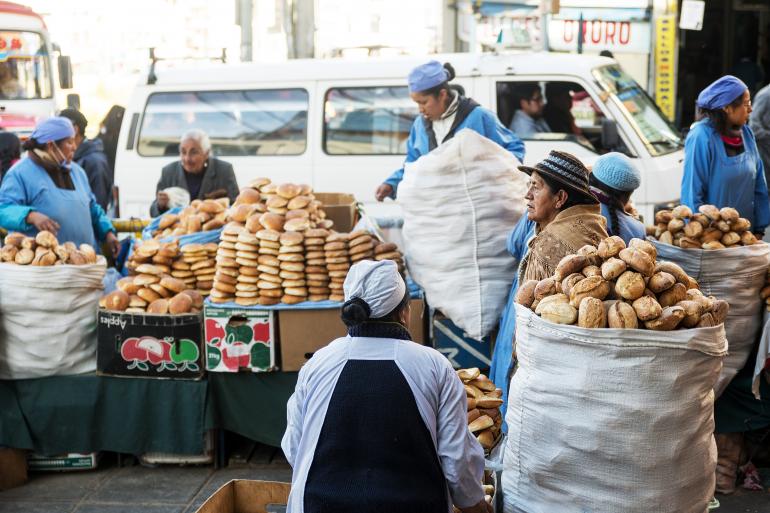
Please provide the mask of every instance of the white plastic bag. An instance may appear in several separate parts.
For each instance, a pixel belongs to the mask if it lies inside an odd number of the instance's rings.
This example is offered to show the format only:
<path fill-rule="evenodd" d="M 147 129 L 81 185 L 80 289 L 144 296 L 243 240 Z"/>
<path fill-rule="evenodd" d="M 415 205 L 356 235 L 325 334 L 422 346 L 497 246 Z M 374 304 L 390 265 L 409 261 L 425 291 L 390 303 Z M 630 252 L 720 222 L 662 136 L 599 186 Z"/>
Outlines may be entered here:
<path fill-rule="evenodd" d="M 97 264 L 88 265 L 34 266 L 24 266 L 0 263 L 0 379 L 21 379 L 60 375 L 70 375 L 96 371 L 96 316 L 106 269 L 106 261 L 100 256 Z"/>
<path fill-rule="evenodd" d="M 760 297 L 760 292 L 765 283 L 767 269 L 770 264 L 770 245 L 760 244 L 716 250 L 682 249 L 678 247 L 653 241 L 658 251 L 658 259 L 677 263 L 691 276 L 697 280 L 703 293 L 725 300 L 729 303 L 729 311 L 725 326 L 730 353 L 725 358 L 721 375 L 715 386 L 715 393 L 718 398 L 730 382 L 746 363 L 762 327 L 762 315 L 764 303 Z"/>
<path fill-rule="evenodd" d="M 474 339 L 481 339 L 491 331 L 497 323 L 505 303 L 515 271 L 515 262 L 506 249 L 506 238 L 525 210 L 524 198 L 528 176 L 517 169 L 519 162 L 513 155 L 492 141 L 469 129 L 463 129 L 449 141 L 405 167 L 404 178 L 398 189 L 398 199 L 403 209 L 404 221 L 403 233 L 405 253 L 410 274 L 425 291 L 428 303 L 439 310 Z"/>
<path fill-rule="evenodd" d="M 716 448 L 713 436 L 713 390 L 727 346 L 723 326 L 666 332 L 645 330 L 591 329 L 560 325 L 543 320 L 528 309 L 517 305 L 517 354 L 520 366 L 511 381 L 506 419 L 509 430 L 504 460 L 503 486 L 505 513 L 705 513 L 715 484 Z"/>

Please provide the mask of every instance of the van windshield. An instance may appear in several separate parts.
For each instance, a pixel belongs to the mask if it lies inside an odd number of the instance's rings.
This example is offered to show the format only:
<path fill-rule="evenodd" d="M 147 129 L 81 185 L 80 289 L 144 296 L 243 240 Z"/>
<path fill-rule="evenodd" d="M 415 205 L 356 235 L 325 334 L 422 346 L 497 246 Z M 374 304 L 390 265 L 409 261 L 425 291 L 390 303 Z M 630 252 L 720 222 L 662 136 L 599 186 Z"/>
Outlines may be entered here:
<path fill-rule="evenodd" d="M 52 88 L 49 56 L 44 40 L 40 34 L 32 32 L 0 31 L 0 99 L 4 100 L 23 99 L 39 99 L 52 97 Z"/>
<path fill-rule="evenodd" d="M 658 156 L 672 152 L 682 147 L 682 140 L 673 124 L 668 121 L 649 95 L 639 85 L 633 78 L 616 65 L 611 65 L 595 69 L 592 74 L 601 87 L 608 95 L 607 101 L 613 101 L 620 109 L 646 146 L 651 155 Z"/>

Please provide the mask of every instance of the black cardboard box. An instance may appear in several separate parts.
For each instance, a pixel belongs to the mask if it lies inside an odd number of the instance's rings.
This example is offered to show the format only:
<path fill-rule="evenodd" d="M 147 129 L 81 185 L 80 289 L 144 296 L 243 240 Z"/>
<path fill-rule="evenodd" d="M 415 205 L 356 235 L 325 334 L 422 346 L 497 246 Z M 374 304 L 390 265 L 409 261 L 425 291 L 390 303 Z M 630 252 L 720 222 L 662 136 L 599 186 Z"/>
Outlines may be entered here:
<path fill-rule="evenodd" d="M 97 374 L 111 376 L 180 379 L 200 379 L 203 374 L 202 349 L 202 314 L 166 315 L 144 314 L 135 314 L 100 310 L 98 314 L 97 335 Z"/>

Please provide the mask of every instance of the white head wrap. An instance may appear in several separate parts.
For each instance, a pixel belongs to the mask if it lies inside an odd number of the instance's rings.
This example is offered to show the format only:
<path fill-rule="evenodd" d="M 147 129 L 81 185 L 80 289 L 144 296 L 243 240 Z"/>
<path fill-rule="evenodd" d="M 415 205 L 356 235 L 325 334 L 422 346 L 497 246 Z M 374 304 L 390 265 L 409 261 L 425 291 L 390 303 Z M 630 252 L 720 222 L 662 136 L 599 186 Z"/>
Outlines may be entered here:
<path fill-rule="evenodd" d="M 356 298 L 360 298 L 368 304 L 371 310 L 370 318 L 381 318 L 395 309 L 402 301 L 406 292 L 406 286 L 399 272 L 396 263 L 389 260 L 377 261 L 363 260 L 353 265 L 350 269 L 344 283 L 344 293 L 346 301 Z"/>

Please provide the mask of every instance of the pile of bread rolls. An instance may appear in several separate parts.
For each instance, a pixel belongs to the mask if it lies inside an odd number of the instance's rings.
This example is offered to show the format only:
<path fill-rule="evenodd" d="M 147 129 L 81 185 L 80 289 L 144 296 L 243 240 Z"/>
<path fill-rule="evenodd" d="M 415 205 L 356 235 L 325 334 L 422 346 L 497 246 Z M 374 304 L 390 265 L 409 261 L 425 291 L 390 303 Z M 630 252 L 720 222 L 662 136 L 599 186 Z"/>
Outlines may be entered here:
<path fill-rule="evenodd" d="M 499 408 L 502 404 L 502 390 L 496 387 L 494 383 L 477 368 L 469 368 L 456 371 L 465 388 L 467 397 L 467 404 L 468 428 L 476 437 L 479 442 L 486 451 L 491 450 L 499 437 L 503 419 Z"/>
<path fill-rule="evenodd" d="M 11 232 L 5 238 L 4 245 L 0 251 L 0 260 L 5 263 L 21 265 L 43 266 L 64 265 L 78 265 L 95 264 L 97 260 L 97 254 L 94 248 L 88 244 L 82 244 L 78 246 L 71 242 L 60 244 L 57 239 L 51 232 L 41 231 L 33 238 L 17 232 Z"/>
<path fill-rule="evenodd" d="M 167 275 L 141 275 L 134 277 L 126 277 L 118 281 L 116 290 L 102 297 L 99 303 L 99 307 L 111 311 L 142 314 L 146 313 L 162 315 L 177 315 L 193 313 L 199 313 L 203 307 L 203 296 L 197 290 L 187 289 L 185 284 L 180 280 Z M 152 276 L 152 278 L 139 277 L 141 276 Z"/>
<path fill-rule="evenodd" d="M 720 209 L 712 205 L 702 205 L 695 214 L 685 205 L 680 205 L 670 210 L 660 210 L 655 215 L 655 227 L 648 227 L 648 235 L 653 235 L 659 242 L 687 249 L 702 249 L 711 250 L 762 243 L 750 230 L 751 224 L 749 220 L 741 217 L 736 209 L 728 207 Z"/>
<path fill-rule="evenodd" d="M 199 244 L 190 244 L 180 247 L 179 241 L 163 242 L 153 239 L 135 242 L 133 250 L 126 265 L 131 275 L 146 274 L 143 269 L 150 265 L 158 269 L 164 275 L 168 275 L 184 282 L 187 289 L 196 289 L 204 296 L 209 295 L 213 282 L 213 276 L 215 263 L 214 258 L 217 248 L 217 243 Z"/>
<path fill-rule="evenodd" d="M 559 263 L 553 276 L 540 281 L 530 280 L 522 284 L 517 291 L 516 302 L 529 308 L 543 318 L 552 322 L 589 328 L 603 328 L 646 329 L 664 331 L 702 327 L 717 326 L 725 321 L 729 307 L 726 301 L 704 295 L 699 289 L 698 283 L 674 262 L 656 262 L 657 252 L 653 243 L 639 239 L 631 239 L 628 246 L 616 235 L 602 241 L 598 246 L 584 246 L 577 254 L 565 256 Z"/>
<path fill-rule="evenodd" d="M 159 222 L 158 229 L 153 232 L 153 238 L 163 238 L 171 236 L 181 236 L 206 231 L 220 229 L 226 222 L 228 213 L 229 201 L 228 197 L 218 199 L 194 200 L 177 214 L 168 213 L 161 216 Z"/>

